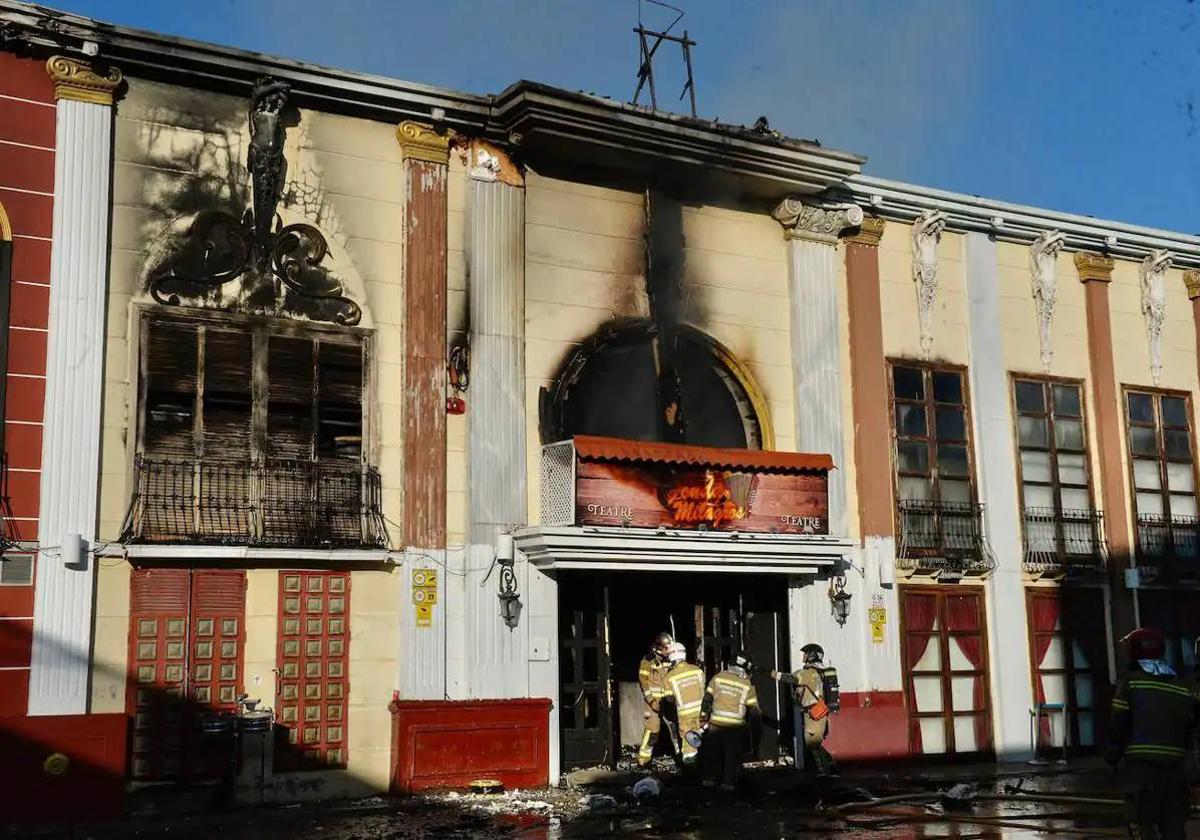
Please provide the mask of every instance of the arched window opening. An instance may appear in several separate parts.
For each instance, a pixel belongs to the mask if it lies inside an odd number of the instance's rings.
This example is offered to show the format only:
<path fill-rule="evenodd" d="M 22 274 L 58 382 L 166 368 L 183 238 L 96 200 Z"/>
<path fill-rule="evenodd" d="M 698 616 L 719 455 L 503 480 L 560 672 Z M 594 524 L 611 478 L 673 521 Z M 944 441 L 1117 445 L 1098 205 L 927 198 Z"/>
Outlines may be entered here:
<path fill-rule="evenodd" d="M 542 417 L 542 442 L 552 442 L 583 433 L 648 441 L 661 439 L 657 377 L 653 347 L 654 323 L 642 319 L 622 322 L 601 330 L 572 355 L 552 388 L 543 392 Z M 676 361 L 687 444 L 757 449 L 772 447 L 773 436 L 763 396 L 747 370 L 719 343 L 695 327 L 681 326 Z"/>

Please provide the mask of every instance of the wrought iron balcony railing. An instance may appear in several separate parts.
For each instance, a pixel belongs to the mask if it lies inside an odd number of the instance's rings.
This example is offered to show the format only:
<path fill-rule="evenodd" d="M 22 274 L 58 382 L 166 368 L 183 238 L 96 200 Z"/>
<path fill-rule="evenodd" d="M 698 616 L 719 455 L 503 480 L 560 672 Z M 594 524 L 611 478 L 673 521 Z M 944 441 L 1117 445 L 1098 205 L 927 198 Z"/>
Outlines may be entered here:
<path fill-rule="evenodd" d="M 264 547 L 310 547 L 333 548 L 387 547 L 387 534 L 382 515 L 380 476 L 377 469 L 346 461 L 308 461 L 273 459 L 240 461 L 157 459 L 139 457 L 135 466 L 135 488 L 122 539 L 128 542 L 230 544 Z"/>
<path fill-rule="evenodd" d="M 1155 514 L 1139 514 L 1137 518 L 1137 561 L 1139 565 L 1159 568 L 1165 571 L 1185 571 L 1200 572 L 1197 562 L 1200 549 L 1200 517 L 1186 516 L 1167 517 Z"/>
<path fill-rule="evenodd" d="M 1024 509 L 1025 570 L 1033 572 L 1062 571 L 1074 571 L 1103 568 L 1107 557 L 1107 550 L 1103 528 L 1103 514 L 1099 511 L 1087 509 L 1061 509 L 1038 507 Z"/>
<path fill-rule="evenodd" d="M 926 569 L 977 573 L 990 571 L 995 568 L 995 560 L 983 534 L 982 523 L 982 505 L 973 503 L 938 502 L 920 500 L 899 500 L 897 504 L 899 517 L 898 567 L 902 569 Z"/>

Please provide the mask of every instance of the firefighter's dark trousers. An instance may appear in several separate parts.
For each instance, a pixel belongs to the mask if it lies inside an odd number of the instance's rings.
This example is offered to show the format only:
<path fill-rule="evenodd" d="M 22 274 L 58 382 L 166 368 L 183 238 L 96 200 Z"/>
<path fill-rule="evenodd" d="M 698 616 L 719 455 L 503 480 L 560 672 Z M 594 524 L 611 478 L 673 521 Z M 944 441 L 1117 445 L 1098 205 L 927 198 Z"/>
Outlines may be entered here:
<path fill-rule="evenodd" d="M 719 726 L 713 725 L 708 728 L 701 745 L 700 758 L 704 782 L 717 783 L 726 788 L 735 788 L 739 778 L 742 760 L 747 748 L 747 729 L 746 725 L 736 726 Z"/>
<path fill-rule="evenodd" d="M 1185 826 L 1190 813 L 1190 794 L 1186 769 L 1182 763 L 1157 763 L 1129 761 L 1124 772 L 1124 787 L 1127 817 L 1131 837 L 1135 840 L 1185 840 L 1186 834 Z"/>

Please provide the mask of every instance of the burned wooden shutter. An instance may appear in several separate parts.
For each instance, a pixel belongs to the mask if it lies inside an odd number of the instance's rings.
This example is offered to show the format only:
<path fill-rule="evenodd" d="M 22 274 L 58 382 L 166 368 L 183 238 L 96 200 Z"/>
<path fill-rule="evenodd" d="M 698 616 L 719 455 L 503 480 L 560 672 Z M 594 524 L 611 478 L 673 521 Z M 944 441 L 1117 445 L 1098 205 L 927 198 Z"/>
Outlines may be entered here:
<path fill-rule="evenodd" d="M 363 351 L 360 343 L 345 344 L 322 341 L 319 345 L 318 417 L 319 423 L 317 450 L 319 459 L 335 458 L 356 461 L 361 459 L 362 422 Z"/>
<path fill-rule="evenodd" d="M 251 512 L 255 502 L 256 492 L 253 485 L 256 477 L 251 467 L 252 445 L 252 423 L 253 337 L 248 331 L 234 331 L 206 327 L 204 331 L 202 436 L 203 458 L 200 463 L 200 530 L 204 537 L 243 541 L 253 534 Z"/>
<path fill-rule="evenodd" d="M 336 545 L 353 545 L 361 543 L 363 536 L 362 508 L 363 478 L 361 465 L 363 356 L 361 343 L 346 344 L 321 341 L 319 345 L 318 384 L 318 458 L 320 462 L 316 506 L 317 521 L 322 524 L 321 541 Z"/>
<path fill-rule="evenodd" d="M 263 525 L 265 542 L 277 544 L 310 544 L 315 542 L 314 530 L 316 526 L 315 496 L 316 486 L 313 456 L 315 417 L 315 342 L 310 338 L 271 336 L 268 345 L 267 379 L 268 400 L 267 413 L 267 447 L 269 455 L 264 476 Z"/>
<path fill-rule="evenodd" d="M 133 724 L 130 764 L 132 778 L 142 780 L 179 777 L 183 768 L 187 672 L 189 572 L 185 569 L 135 569 L 131 576 L 131 604 L 127 693 L 127 709 Z"/>
<path fill-rule="evenodd" d="M 271 457 L 294 460 L 309 460 L 313 457 L 315 378 L 314 342 L 310 339 L 279 336 L 271 336 L 268 345 L 268 372 L 267 445 Z"/>
<path fill-rule="evenodd" d="M 143 441 L 145 455 L 154 458 L 164 457 L 191 459 L 195 452 L 194 434 L 198 375 L 198 331 L 196 325 L 151 320 L 146 323 L 145 370 L 145 399 Z"/>

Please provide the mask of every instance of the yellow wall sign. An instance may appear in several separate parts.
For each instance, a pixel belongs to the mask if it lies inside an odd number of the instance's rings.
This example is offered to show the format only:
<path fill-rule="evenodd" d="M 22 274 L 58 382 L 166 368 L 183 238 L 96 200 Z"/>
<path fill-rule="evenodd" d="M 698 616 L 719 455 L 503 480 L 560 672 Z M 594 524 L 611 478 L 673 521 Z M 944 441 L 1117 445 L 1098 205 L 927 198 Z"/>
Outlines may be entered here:
<path fill-rule="evenodd" d="M 415 606 L 416 626 L 421 627 L 432 627 L 433 606 L 437 603 L 437 569 L 413 569 L 411 576 L 411 594 L 412 602 Z"/>
<path fill-rule="evenodd" d="M 885 632 L 887 617 L 887 612 L 885 607 L 873 607 L 868 610 L 869 621 L 872 629 L 872 642 L 878 644 L 884 643 L 885 639 Z"/>

